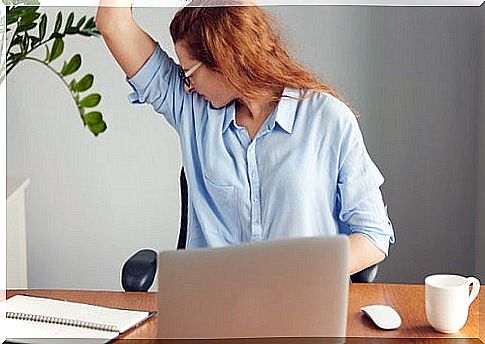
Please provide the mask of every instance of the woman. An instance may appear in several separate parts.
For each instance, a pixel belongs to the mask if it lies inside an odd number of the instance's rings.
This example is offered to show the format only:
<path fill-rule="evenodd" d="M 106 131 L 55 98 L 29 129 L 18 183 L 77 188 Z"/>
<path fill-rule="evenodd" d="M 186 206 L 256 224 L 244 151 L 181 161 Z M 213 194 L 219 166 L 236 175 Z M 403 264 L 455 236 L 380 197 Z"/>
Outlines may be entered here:
<path fill-rule="evenodd" d="M 355 116 L 332 89 L 321 83 L 291 58 L 270 25 L 268 16 L 257 6 L 205 7 L 187 7 L 180 10 L 169 25 L 180 66 L 170 59 L 157 43 L 134 22 L 130 8 L 131 0 L 102 0 L 97 15 L 96 23 L 113 55 L 125 73 L 134 91 L 129 97 L 132 103 L 149 103 L 173 126 L 179 135 L 189 194 L 187 247 L 214 247 L 254 241 L 306 236 L 348 234 L 350 243 L 350 275 L 383 260 L 394 237 L 379 188 L 384 180 L 367 153 Z M 198 6 L 210 3 L 198 1 Z"/>

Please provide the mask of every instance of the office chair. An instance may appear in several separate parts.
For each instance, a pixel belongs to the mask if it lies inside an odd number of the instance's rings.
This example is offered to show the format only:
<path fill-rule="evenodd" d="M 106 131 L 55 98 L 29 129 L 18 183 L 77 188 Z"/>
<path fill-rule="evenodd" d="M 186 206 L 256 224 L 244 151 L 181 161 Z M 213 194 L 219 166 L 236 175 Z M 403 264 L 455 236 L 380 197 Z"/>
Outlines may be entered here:
<path fill-rule="evenodd" d="M 150 249 L 144 249 L 137 252 L 128 259 L 123 265 L 121 273 L 121 278 L 122 286 L 125 291 L 146 291 L 152 286 L 157 268 L 157 252 Z M 180 173 L 181 211 L 181 215 L 180 228 L 177 246 L 177 249 L 185 249 L 187 233 L 188 196 L 188 188 L 183 166 Z M 376 264 L 350 276 L 352 282 L 357 283 L 370 283 L 374 281 L 377 275 L 378 269 L 378 264 Z"/>

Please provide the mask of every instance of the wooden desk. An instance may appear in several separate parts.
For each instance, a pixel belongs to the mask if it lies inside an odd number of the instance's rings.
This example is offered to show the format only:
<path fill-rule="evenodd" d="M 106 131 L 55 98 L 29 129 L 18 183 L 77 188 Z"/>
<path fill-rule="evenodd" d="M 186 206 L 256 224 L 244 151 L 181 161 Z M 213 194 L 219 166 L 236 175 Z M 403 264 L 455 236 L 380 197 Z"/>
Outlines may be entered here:
<path fill-rule="evenodd" d="M 460 332 L 452 335 L 439 333 L 435 331 L 427 324 L 424 305 L 424 286 L 418 285 L 374 284 L 351 284 L 350 288 L 347 333 L 346 343 L 429 343 L 480 343 L 479 336 L 485 343 L 485 315 L 480 322 L 479 311 L 479 299 L 475 300 L 471 307 L 467 324 Z M 17 294 L 33 295 L 106 306 L 140 310 L 156 310 L 156 293 L 146 293 L 102 291 L 50 290 L 34 290 L 7 290 L 7 298 Z M 360 307 L 370 304 L 387 304 L 395 308 L 401 315 L 403 322 L 399 329 L 391 331 L 383 331 L 376 328 L 360 311 Z M 124 334 L 121 338 L 126 339 L 152 339 L 156 337 L 157 317 L 155 316 L 136 328 Z M 295 343 L 321 343 L 318 338 L 303 339 L 299 338 Z M 261 341 L 267 343 L 283 343 L 292 339 L 269 339 Z M 248 340 L 239 340 L 230 342 L 240 342 L 248 343 Z M 205 341 L 197 341 L 198 344 Z"/>

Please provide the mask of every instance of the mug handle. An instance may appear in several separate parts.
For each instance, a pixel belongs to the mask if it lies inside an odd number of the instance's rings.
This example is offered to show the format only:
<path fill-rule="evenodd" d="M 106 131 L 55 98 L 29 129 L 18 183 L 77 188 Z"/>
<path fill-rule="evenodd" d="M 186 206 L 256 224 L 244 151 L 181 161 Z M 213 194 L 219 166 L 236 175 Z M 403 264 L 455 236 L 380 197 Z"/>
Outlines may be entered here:
<path fill-rule="evenodd" d="M 479 293 L 480 287 L 480 283 L 478 279 L 474 277 L 467 277 L 467 281 L 468 285 L 472 285 L 472 290 L 469 296 L 469 305 L 473 302 L 478 295 Z"/>

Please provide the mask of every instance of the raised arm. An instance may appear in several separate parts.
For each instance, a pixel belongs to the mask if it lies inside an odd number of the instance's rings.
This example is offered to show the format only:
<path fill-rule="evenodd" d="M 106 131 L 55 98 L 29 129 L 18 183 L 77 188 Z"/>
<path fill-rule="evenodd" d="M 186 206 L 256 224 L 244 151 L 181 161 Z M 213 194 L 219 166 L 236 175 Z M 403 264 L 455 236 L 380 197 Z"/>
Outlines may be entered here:
<path fill-rule="evenodd" d="M 133 18 L 131 10 L 132 0 L 100 0 L 96 18 L 96 24 L 104 39 L 106 44 L 117 62 L 129 79 L 136 74 L 153 52 L 156 46 L 155 41 L 144 31 L 137 25 Z"/>

